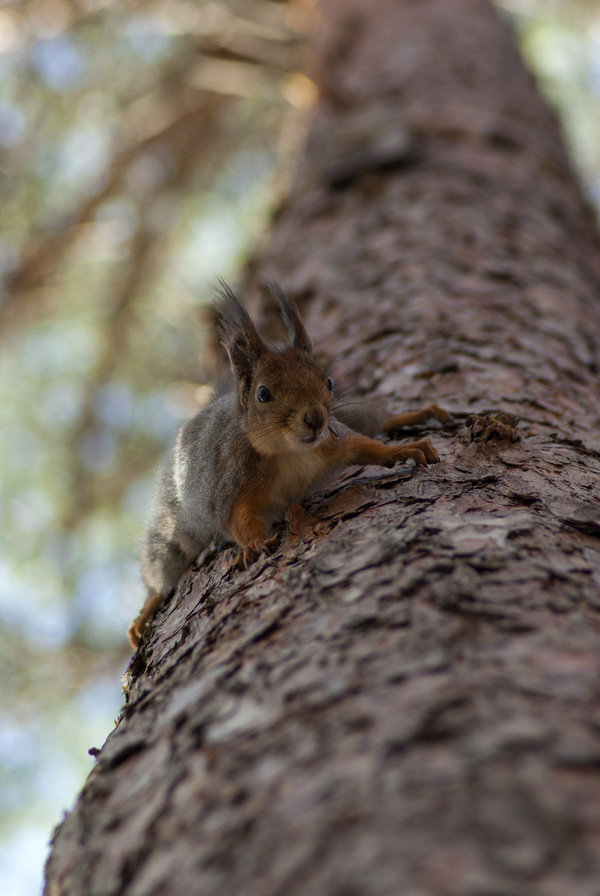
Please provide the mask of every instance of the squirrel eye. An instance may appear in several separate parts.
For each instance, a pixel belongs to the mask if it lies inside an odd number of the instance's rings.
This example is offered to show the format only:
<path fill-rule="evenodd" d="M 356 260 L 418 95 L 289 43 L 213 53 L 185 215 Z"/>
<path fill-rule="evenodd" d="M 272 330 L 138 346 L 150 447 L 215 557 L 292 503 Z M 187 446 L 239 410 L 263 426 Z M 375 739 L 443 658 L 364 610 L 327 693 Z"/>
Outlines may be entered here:
<path fill-rule="evenodd" d="M 328 377 L 327 382 L 327 387 L 330 392 L 332 391 L 334 386 L 334 382 L 332 378 L 330 377 Z"/>
<path fill-rule="evenodd" d="M 267 402 L 272 400 L 272 396 L 268 388 L 264 386 L 259 386 L 257 393 L 257 397 L 260 402 Z"/>

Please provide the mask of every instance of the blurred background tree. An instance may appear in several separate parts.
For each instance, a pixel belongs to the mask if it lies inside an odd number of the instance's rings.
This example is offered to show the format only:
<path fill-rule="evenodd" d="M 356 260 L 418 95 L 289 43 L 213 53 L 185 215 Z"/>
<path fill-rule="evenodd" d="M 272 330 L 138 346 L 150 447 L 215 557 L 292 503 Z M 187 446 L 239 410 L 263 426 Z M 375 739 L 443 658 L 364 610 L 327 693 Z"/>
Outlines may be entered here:
<path fill-rule="evenodd" d="M 39 890 L 49 831 L 72 800 L 92 764 L 87 749 L 104 741 L 121 703 L 118 681 L 130 653 L 124 632 L 143 599 L 136 556 L 155 463 L 182 420 L 196 411 L 209 394 L 202 336 L 202 305 L 209 281 L 219 274 L 235 281 L 268 222 L 269 213 L 285 187 L 285 174 L 302 144 L 304 114 L 315 100 L 315 89 L 304 73 L 308 52 L 302 41 L 318 15 L 311 0 L 149 0 L 25 0 L 0 5 L 0 189 L 4 203 L 0 236 L 0 388 L 1 450 L 0 675 L 2 679 L 0 745 L 0 892 L 9 896 L 34 896 Z M 505 0 L 498 4 L 516 23 L 524 52 L 548 96 L 560 109 L 575 167 L 590 198 L 600 204 L 600 10 L 592 0 Z"/>

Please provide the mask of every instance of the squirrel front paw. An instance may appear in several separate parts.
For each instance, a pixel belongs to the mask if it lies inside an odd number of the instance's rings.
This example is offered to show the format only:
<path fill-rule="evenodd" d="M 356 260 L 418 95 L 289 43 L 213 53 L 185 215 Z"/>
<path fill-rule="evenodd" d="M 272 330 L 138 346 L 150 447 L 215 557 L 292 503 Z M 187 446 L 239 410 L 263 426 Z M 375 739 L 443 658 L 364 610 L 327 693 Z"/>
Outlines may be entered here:
<path fill-rule="evenodd" d="M 421 439 L 423 440 L 394 448 L 394 456 L 388 466 L 392 466 L 401 461 L 412 459 L 417 465 L 424 466 L 430 464 L 439 462 L 439 455 L 429 439 Z"/>
<path fill-rule="evenodd" d="M 436 404 L 430 404 L 426 410 L 434 417 L 439 421 L 443 423 L 449 423 L 454 419 L 451 413 L 445 409 Z"/>
<path fill-rule="evenodd" d="M 253 545 L 249 545 L 243 548 L 239 551 L 233 564 L 234 568 L 241 570 L 247 569 L 251 565 L 257 560 L 261 553 L 270 555 L 272 550 L 279 544 L 279 536 L 277 534 L 264 540 L 257 539 Z"/>

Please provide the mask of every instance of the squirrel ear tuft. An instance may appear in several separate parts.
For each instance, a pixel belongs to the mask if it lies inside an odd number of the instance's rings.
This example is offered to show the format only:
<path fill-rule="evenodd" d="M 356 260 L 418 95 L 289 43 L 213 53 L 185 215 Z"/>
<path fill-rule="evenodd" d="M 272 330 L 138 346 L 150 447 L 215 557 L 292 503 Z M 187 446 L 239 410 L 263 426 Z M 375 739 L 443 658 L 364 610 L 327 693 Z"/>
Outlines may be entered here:
<path fill-rule="evenodd" d="M 277 282 L 270 278 L 264 278 L 263 282 L 265 287 L 277 302 L 279 306 L 280 312 L 288 333 L 291 345 L 309 353 L 312 352 L 312 342 L 302 322 L 295 302 L 290 298 L 286 296 Z"/>
<path fill-rule="evenodd" d="M 212 288 L 216 298 L 214 309 L 218 322 L 219 335 L 229 357 L 232 370 L 237 379 L 242 402 L 246 404 L 251 386 L 255 367 L 259 359 L 267 350 L 247 311 L 239 299 L 221 278 Z"/>

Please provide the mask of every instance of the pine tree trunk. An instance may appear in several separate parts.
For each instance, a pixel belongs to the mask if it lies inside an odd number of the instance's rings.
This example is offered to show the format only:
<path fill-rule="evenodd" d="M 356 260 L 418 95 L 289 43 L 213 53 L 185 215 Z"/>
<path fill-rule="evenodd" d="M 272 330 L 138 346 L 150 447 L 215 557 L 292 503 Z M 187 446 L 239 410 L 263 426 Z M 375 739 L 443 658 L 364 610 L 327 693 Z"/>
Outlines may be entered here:
<path fill-rule="evenodd" d="M 456 426 L 430 434 L 443 459 L 434 468 L 360 469 L 309 501 L 305 519 L 285 529 L 280 549 L 245 572 L 227 572 L 232 553 L 226 548 L 185 577 L 131 664 L 126 711 L 110 735 L 74 809 L 57 830 L 47 870 L 47 896 L 429 896 L 597 896 L 600 884 L 600 257 L 594 226 L 569 173 L 556 124 L 519 60 L 507 28 L 483 0 L 326 0 L 316 53 L 322 98 L 296 184 L 274 221 L 269 244 L 255 264 L 256 274 L 273 274 L 298 301 L 321 358 L 330 358 L 333 377 L 361 394 L 385 398 L 397 412 L 435 401 L 456 413 Z"/>

